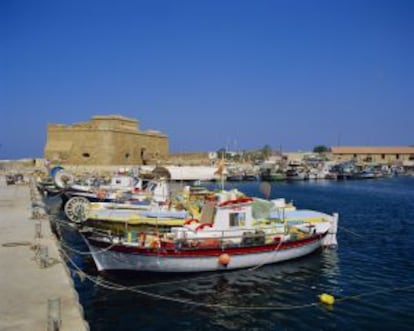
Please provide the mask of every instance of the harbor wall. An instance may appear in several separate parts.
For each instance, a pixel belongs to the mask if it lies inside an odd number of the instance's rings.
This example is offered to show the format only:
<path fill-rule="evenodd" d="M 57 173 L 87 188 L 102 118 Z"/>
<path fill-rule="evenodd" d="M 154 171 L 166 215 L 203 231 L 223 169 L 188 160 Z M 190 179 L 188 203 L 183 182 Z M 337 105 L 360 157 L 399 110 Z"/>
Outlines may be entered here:
<path fill-rule="evenodd" d="M 38 191 L 26 183 L 17 185 L 6 186 L 4 174 L 0 172 L 0 210 L 1 214 L 0 223 L 0 259 L 1 263 L 0 272 L 0 291 L 1 295 L 0 306 L 0 330 L 10 330 L 19 331 L 34 330 L 87 331 L 89 327 L 83 316 L 83 310 L 79 303 L 78 296 L 68 269 L 60 253 L 59 242 L 51 230 L 50 223 L 41 196 L 38 195 Z M 60 318 L 56 328 L 51 328 L 51 317 L 56 311 L 50 310 L 51 302 L 60 304 Z"/>

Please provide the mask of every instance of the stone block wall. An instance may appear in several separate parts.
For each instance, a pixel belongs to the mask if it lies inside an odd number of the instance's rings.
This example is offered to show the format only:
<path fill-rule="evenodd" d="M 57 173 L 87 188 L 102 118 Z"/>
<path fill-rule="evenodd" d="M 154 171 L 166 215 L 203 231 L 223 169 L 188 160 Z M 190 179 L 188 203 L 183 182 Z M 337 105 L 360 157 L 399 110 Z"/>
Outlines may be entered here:
<path fill-rule="evenodd" d="M 94 116 L 91 122 L 81 123 L 73 125 L 61 125 L 51 124 L 48 126 L 47 141 L 45 148 L 45 158 L 54 161 L 61 160 L 64 164 L 83 165 L 131 165 L 154 164 L 158 161 L 162 161 L 168 159 L 168 138 L 166 135 L 156 131 L 140 131 L 133 129 L 133 125 L 137 125 L 138 121 L 118 116 Z"/>

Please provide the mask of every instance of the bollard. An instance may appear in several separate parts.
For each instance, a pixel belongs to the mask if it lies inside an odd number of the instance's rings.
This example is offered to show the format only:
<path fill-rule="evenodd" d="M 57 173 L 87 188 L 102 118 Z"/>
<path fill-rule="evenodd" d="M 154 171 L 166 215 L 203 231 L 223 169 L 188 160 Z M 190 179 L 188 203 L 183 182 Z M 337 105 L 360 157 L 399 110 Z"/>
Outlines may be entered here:
<path fill-rule="evenodd" d="M 40 215 L 37 207 L 34 207 L 32 210 L 32 219 L 40 219 Z"/>
<path fill-rule="evenodd" d="M 44 268 L 48 267 L 49 261 L 48 251 L 48 247 L 43 245 L 40 245 L 39 250 L 39 263 L 41 268 Z"/>
<path fill-rule="evenodd" d="M 35 239 L 39 239 L 42 238 L 42 225 L 40 221 L 37 221 L 35 224 Z"/>
<path fill-rule="evenodd" d="M 61 303 L 60 298 L 50 298 L 49 300 L 48 298 L 47 317 L 47 322 L 48 324 L 47 331 L 59 331 L 62 323 L 61 318 Z"/>

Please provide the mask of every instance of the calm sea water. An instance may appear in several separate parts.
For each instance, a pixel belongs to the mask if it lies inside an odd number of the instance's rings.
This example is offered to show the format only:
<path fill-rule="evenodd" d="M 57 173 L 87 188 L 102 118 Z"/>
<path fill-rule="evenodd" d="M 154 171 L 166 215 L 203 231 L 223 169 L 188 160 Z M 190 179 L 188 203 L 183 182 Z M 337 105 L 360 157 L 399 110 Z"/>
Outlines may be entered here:
<path fill-rule="evenodd" d="M 81 278 L 74 272 L 73 277 L 91 331 L 141 330 L 413 330 L 414 323 L 414 178 L 397 177 L 388 179 L 359 181 L 325 181 L 286 183 L 272 183 L 271 198 L 283 197 L 294 202 L 297 207 L 321 210 L 329 213 L 338 212 L 340 217 L 338 238 L 339 246 L 336 250 L 323 250 L 298 260 L 252 269 L 220 273 L 203 273 L 195 275 L 159 275 L 153 274 L 99 275 L 90 256 L 67 251 L 70 257 L 80 269 L 92 277 L 93 281 Z M 73 249 L 87 252 L 87 247 L 75 231 L 62 227 L 63 240 Z M 237 188 L 247 194 L 261 196 L 259 182 L 226 185 L 226 188 Z M 334 306 L 328 307 L 318 303 L 318 295 L 325 292 L 332 294 L 338 299 Z M 54 208 L 55 217 L 64 219 L 59 209 Z M 123 288 L 107 286 L 112 283 L 121 284 Z M 69 267 L 76 271 L 69 262 Z"/>

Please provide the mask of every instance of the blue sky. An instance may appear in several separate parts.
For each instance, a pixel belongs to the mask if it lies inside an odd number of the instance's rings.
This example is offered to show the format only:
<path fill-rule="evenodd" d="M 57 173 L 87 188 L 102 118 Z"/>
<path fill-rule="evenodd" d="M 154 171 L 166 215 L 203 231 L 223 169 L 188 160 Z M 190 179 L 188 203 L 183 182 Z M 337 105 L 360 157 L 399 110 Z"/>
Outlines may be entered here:
<path fill-rule="evenodd" d="M 34 1 L 2 0 L 0 4 L 0 107 L 2 118 L 0 125 L 0 158 L 42 157 L 46 139 L 47 123 L 70 124 L 89 120 L 91 116 L 99 114 L 118 114 L 139 119 L 141 129 L 157 129 L 169 135 L 170 152 L 213 151 L 226 147 L 233 149 L 260 148 L 267 144 L 273 148 L 287 151 L 308 150 L 319 144 L 331 145 L 414 145 L 414 1 L 346 0 L 324 1 L 312 0 L 201 0 L 191 1 L 171 0 L 121 1 L 89 0 Z"/>

